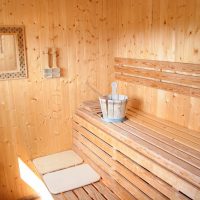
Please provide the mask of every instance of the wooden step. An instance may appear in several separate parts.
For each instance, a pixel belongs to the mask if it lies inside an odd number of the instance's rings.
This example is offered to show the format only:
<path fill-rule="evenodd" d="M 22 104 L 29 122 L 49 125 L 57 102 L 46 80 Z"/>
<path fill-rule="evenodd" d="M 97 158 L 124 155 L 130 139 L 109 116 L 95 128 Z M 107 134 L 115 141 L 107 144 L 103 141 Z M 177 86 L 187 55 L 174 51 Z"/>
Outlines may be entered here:
<path fill-rule="evenodd" d="M 107 164 L 110 168 L 102 166 L 104 170 L 111 174 L 113 178 L 125 187 L 132 188 L 132 195 L 138 198 L 144 198 L 162 199 L 166 198 L 175 199 L 188 199 L 186 198 L 196 199 L 200 198 L 200 155 L 198 149 L 198 136 L 196 137 L 195 132 L 188 130 L 189 134 L 186 136 L 186 130 L 180 127 L 180 131 L 177 125 L 173 127 L 172 124 L 168 125 L 158 119 L 154 120 L 151 116 L 137 111 L 128 107 L 128 120 L 122 123 L 106 123 L 102 121 L 100 117 L 97 102 L 85 103 L 82 108 L 78 109 L 74 118 L 73 129 L 74 143 L 84 152 L 92 154 L 93 159 L 97 160 L 101 163 Z M 197 145 L 188 145 L 187 140 Z M 175 135 L 178 138 L 174 139 Z M 180 138 L 185 139 L 180 141 Z"/>

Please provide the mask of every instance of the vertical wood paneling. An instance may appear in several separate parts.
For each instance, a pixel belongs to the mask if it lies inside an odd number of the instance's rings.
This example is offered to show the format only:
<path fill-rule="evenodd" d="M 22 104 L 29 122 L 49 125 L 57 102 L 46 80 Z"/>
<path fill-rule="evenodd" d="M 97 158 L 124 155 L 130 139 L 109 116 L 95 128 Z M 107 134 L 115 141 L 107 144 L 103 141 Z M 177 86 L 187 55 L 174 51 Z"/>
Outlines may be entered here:
<path fill-rule="evenodd" d="M 0 81 L 0 154 L 2 159 L 0 161 L 0 199 L 16 199 L 27 196 L 33 192 L 20 180 L 17 163 L 17 157 L 19 156 L 29 164 L 29 160 L 36 157 L 64 150 L 71 147 L 71 120 L 73 113 L 76 108 L 83 100 L 96 98 L 98 96 L 85 84 L 88 82 L 96 87 L 103 93 L 107 93 L 110 80 L 110 76 L 113 63 L 113 41 L 112 36 L 116 23 L 115 11 L 110 13 L 110 8 L 115 8 L 115 0 L 108 1 L 104 0 L 93 1 L 87 0 L 36 0 L 32 1 L 20 0 L 0 0 L 0 24 L 4 25 L 25 25 L 27 51 L 27 55 L 29 78 L 22 80 Z M 42 71 L 46 62 L 44 53 L 47 48 L 58 47 L 59 55 L 59 65 L 62 69 L 62 77 L 58 79 L 44 79 L 42 75 Z"/>
<path fill-rule="evenodd" d="M 101 93 L 105 94 L 109 91 L 110 83 L 113 79 L 113 73 L 114 56 L 186 62 L 200 63 L 200 2 L 196 0 L 111 0 L 72 0 L 68 1 L 62 0 L 35 0 L 31 1 L 21 0 L 0 0 L 0 24 L 13 25 L 25 24 L 26 33 L 27 55 L 29 78 L 22 80 L 0 81 L 0 151 L 3 158 L 0 162 L 1 171 L 0 192 L 3 199 L 16 199 L 31 193 L 20 180 L 17 167 L 17 155 L 26 161 L 35 157 L 63 150 L 71 147 L 71 117 L 77 106 L 84 100 L 96 98 L 98 95 L 93 92 L 87 83 L 95 86 Z M 164 91 L 141 86 L 136 86 L 125 83 L 120 83 L 120 91 L 128 94 L 131 99 L 135 99 L 135 106 L 145 111 L 194 129 L 200 131 L 200 100 Z M 43 78 L 42 70 L 46 62 L 44 52 L 48 48 L 57 47 L 59 51 L 59 65 L 62 69 L 63 78 L 48 80 Z"/>
<path fill-rule="evenodd" d="M 117 37 L 117 48 L 115 54 L 118 57 L 127 57 L 141 59 L 147 59 L 194 63 L 200 63 L 200 58 L 199 54 L 200 46 L 200 14 L 200 5 L 198 0 L 175 0 L 177 1 L 168 0 L 164 1 L 158 0 L 153 1 L 149 0 L 144 1 L 138 0 L 130 0 L 124 1 L 118 1 L 118 13 L 117 18 L 118 22 Z M 135 99 L 134 104 L 139 109 L 157 116 L 174 122 L 192 129 L 200 131 L 200 99 L 172 93 L 143 86 L 129 84 L 120 82 L 120 91 L 128 95 L 131 99 Z"/>

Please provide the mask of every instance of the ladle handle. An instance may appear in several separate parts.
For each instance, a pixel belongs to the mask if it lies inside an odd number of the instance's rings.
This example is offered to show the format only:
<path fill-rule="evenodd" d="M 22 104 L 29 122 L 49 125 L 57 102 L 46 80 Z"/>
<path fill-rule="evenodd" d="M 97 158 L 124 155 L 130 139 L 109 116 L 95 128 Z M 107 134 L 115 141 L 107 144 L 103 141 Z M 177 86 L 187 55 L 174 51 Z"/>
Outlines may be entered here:
<path fill-rule="evenodd" d="M 111 86 L 112 88 L 112 98 L 113 100 L 117 100 L 118 99 L 117 90 L 117 83 L 116 82 L 112 82 Z"/>

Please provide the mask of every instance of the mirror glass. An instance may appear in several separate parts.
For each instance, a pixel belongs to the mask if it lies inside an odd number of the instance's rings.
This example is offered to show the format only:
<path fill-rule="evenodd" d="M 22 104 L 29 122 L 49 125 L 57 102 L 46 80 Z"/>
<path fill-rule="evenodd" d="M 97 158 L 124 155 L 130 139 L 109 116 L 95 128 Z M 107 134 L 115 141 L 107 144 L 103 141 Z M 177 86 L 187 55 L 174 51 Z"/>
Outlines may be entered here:
<path fill-rule="evenodd" d="M 27 76 L 26 60 L 25 53 L 25 46 L 24 27 L 22 26 L 0 26 L 0 79 L 11 79 L 26 78 Z"/>
<path fill-rule="evenodd" d="M 11 71 L 16 71 L 18 69 L 17 54 L 18 49 L 17 48 L 16 42 L 16 38 L 14 34 L 6 35 L 0 35 L 0 72 Z"/>

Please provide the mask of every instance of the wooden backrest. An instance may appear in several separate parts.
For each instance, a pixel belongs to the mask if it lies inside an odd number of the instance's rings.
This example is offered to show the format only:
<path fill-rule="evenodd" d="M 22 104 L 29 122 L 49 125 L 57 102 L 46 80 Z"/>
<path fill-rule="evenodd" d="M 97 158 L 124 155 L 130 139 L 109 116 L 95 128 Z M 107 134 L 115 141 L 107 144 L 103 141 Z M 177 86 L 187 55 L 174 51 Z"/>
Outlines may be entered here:
<path fill-rule="evenodd" d="M 125 58 L 115 58 L 115 77 L 117 80 L 134 83 L 135 84 L 143 85 L 173 92 L 196 97 L 200 97 L 200 64 L 179 63 L 173 62 L 160 61 L 150 60 L 144 60 Z"/>

